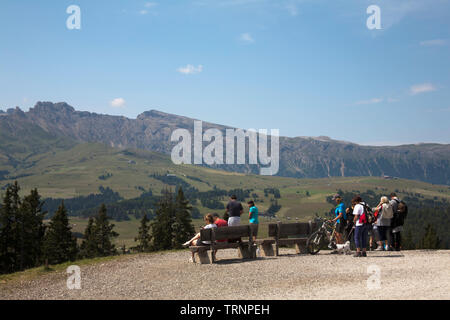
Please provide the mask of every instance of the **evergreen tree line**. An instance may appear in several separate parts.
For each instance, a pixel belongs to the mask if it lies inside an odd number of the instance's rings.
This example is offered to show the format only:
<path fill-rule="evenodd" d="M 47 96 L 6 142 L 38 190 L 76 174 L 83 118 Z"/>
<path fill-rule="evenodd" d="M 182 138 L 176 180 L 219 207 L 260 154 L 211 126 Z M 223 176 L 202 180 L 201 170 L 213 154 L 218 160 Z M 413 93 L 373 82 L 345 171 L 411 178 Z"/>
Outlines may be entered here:
<path fill-rule="evenodd" d="M 63 201 L 47 224 L 43 223 L 47 212 L 42 209 L 44 204 L 37 190 L 33 190 L 23 198 L 19 197 L 20 186 L 16 183 L 7 187 L 0 210 L 0 273 L 10 273 L 43 265 L 52 265 L 85 258 L 103 257 L 118 254 L 113 241 L 118 235 L 108 217 L 106 204 L 102 204 L 96 215 L 89 218 L 82 242 L 79 246 L 69 223 L 68 212 Z M 137 245 L 134 249 L 140 252 L 146 252 L 182 248 L 182 244 L 191 237 L 195 231 L 192 224 L 191 213 L 192 209 L 181 188 L 176 189 L 176 194 L 166 189 L 156 203 L 154 216 L 151 221 L 147 214 L 143 215 L 136 239 Z"/>
<path fill-rule="evenodd" d="M 117 254 L 112 239 L 118 235 L 113 230 L 114 225 L 110 224 L 106 212 L 106 207 L 102 205 L 97 216 L 90 219 L 82 244 L 78 246 L 70 225 L 67 210 L 63 201 L 60 205 L 47 225 L 43 224 L 47 212 L 42 209 L 44 204 L 36 188 L 23 198 L 19 196 L 20 188 L 17 182 L 7 187 L 0 210 L 0 273 L 10 273 L 42 265 L 57 264 L 81 258 Z"/>
<path fill-rule="evenodd" d="M 110 204 L 115 203 L 123 199 L 119 194 L 108 187 L 104 188 L 103 186 L 99 186 L 99 194 L 91 194 L 87 196 L 81 196 L 69 199 L 62 199 L 46 198 L 42 209 L 50 214 L 55 213 L 63 200 L 67 210 L 70 216 L 80 216 L 85 211 L 94 208 L 96 211 L 102 203 L 106 204 Z M 51 216 L 47 216 L 46 218 L 51 218 Z"/>

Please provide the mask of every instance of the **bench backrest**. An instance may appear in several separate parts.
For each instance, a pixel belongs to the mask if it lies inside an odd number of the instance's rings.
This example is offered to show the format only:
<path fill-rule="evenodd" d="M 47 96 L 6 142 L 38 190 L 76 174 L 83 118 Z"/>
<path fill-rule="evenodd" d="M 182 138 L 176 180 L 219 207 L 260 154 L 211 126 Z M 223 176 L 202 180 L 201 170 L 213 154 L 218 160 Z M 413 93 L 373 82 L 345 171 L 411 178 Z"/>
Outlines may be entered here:
<path fill-rule="evenodd" d="M 238 238 L 245 237 L 250 237 L 252 231 L 250 225 L 244 225 L 240 226 L 231 226 L 209 229 L 202 229 L 200 232 L 201 237 L 201 241 L 211 241 L 214 236 L 214 240 L 221 240 Z"/>
<path fill-rule="evenodd" d="M 290 236 L 294 236 L 305 237 L 309 236 L 313 231 L 315 227 L 315 222 L 303 223 L 297 222 L 299 223 L 275 223 L 269 224 L 269 237 L 287 238 Z"/>

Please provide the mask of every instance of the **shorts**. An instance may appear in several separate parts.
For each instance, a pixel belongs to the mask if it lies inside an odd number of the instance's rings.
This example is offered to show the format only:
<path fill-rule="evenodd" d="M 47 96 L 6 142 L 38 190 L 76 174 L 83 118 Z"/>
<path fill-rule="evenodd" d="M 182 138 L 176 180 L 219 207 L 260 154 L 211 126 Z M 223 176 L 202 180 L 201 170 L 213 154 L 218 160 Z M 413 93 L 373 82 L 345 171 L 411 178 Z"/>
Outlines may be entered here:
<path fill-rule="evenodd" d="M 344 233 L 345 229 L 345 228 L 344 224 L 340 222 L 341 223 L 337 223 L 336 226 L 336 232 L 342 234 Z"/>
<path fill-rule="evenodd" d="M 259 224 L 256 224 L 250 223 L 250 227 L 251 227 L 253 232 L 253 236 L 255 236 L 256 237 L 258 233 L 258 230 Z"/>
<path fill-rule="evenodd" d="M 387 234 L 389 231 L 390 227 L 386 226 L 378 226 L 377 229 L 378 229 L 379 239 L 380 241 L 384 241 L 388 240 L 387 235 Z"/>
<path fill-rule="evenodd" d="M 236 216 L 231 216 L 233 217 L 229 217 L 228 222 L 228 226 L 239 226 L 240 224 L 240 217 Z"/>
<path fill-rule="evenodd" d="M 211 244 L 207 244 L 202 241 L 199 239 L 198 238 L 196 245 L 197 246 L 208 246 Z"/>

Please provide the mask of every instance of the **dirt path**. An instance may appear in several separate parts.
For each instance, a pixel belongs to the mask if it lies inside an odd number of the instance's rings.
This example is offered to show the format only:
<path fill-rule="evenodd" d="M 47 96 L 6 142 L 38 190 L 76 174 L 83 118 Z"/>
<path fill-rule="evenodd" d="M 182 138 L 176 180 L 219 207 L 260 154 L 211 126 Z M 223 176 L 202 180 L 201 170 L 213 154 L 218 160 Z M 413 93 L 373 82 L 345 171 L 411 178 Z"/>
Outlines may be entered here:
<path fill-rule="evenodd" d="M 363 258 L 325 253 L 314 256 L 309 255 L 293 256 L 293 250 L 284 249 L 280 252 L 286 255 L 275 258 L 261 258 L 251 261 L 236 260 L 236 250 L 223 250 L 218 253 L 219 263 L 212 265 L 197 265 L 189 262 L 190 253 L 186 251 L 145 255 L 135 255 L 107 262 L 81 267 L 81 290 L 68 290 L 66 285 L 67 275 L 63 273 L 53 273 L 41 276 L 33 280 L 20 282 L 14 281 L 0 284 L 0 299 L 209 299 L 213 298 L 222 299 L 365 299 L 450 299 L 450 251 L 416 251 L 369 253 L 369 257 Z M 368 272 L 368 267 L 380 270 L 379 288 L 376 281 L 370 281 L 373 287 L 367 288 L 367 280 L 373 274 Z"/>

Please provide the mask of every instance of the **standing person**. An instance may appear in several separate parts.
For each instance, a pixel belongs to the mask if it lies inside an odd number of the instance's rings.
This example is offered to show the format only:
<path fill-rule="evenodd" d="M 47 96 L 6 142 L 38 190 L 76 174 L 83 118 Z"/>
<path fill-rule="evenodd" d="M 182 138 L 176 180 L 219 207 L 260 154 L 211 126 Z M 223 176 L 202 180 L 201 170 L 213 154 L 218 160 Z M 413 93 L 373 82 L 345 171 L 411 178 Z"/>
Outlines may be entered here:
<path fill-rule="evenodd" d="M 336 222 L 336 232 L 335 230 L 336 238 L 336 243 L 338 244 L 342 244 L 344 243 L 343 238 L 343 234 L 345 230 L 346 220 L 346 209 L 341 196 L 337 194 L 333 196 L 332 200 L 334 200 L 335 201 L 337 205 L 335 209 L 335 218 L 330 221 L 335 222 Z"/>
<path fill-rule="evenodd" d="M 258 216 L 258 209 L 255 205 L 254 201 L 250 201 L 246 204 L 248 204 L 249 210 L 249 222 L 251 227 L 253 231 L 253 239 L 255 242 L 257 236 L 259 223 Z"/>
<path fill-rule="evenodd" d="M 398 206 L 400 202 L 395 192 L 392 192 L 390 195 L 390 200 L 389 202 L 392 207 L 394 213 L 396 213 L 398 210 Z M 387 234 L 388 238 L 388 249 L 389 251 L 393 251 L 394 243 L 394 235 L 392 231 L 394 230 L 390 229 Z M 394 220 L 392 217 L 391 225 L 393 225 Z"/>
<path fill-rule="evenodd" d="M 390 231 L 391 222 L 393 217 L 393 209 L 387 197 L 383 196 L 375 210 L 378 210 L 378 214 L 376 222 L 379 237 L 378 246 L 376 250 L 377 251 L 389 250 L 388 235 Z"/>
<path fill-rule="evenodd" d="M 354 257 L 365 257 L 367 256 L 366 252 L 368 231 L 367 226 L 366 210 L 364 207 L 365 204 L 360 196 L 355 196 L 352 201 L 355 204 L 353 212 L 354 218 L 355 227 L 354 236 L 356 247 L 356 252 Z"/>
<path fill-rule="evenodd" d="M 241 203 L 238 201 L 236 195 L 232 195 L 229 202 L 226 207 L 226 215 L 227 213 L 229 217 L 228 220 L 228 226 L 236 226 L 240 225 L 240 217 L 243 212 L 243 208 Z"/>
<path fill-rule="evenodd" d="M 351 203 L 351 207 L 347 208 L 346 210 L 347 220 L 347 224 L 345 230 L 345 237 L 346 241 L 350 241 L 355 238 L 354 237 L 353 231 L 354 233 L 354 217 L 353 212 L 355 204 L 352 199 Z"/>
<path fill-rule="evenodd" d="M 400 251 L 401 247 L 401 233 L 403 230 L 403 224 L 408 212 L 408 208 L 405 202 L 399 200 L 395 193 L 391 193 L 391 203 L 396 204 L 393 208 L 394 216 L 391 223 L 392 231 L 392 245 L 395 251 Z"/>

